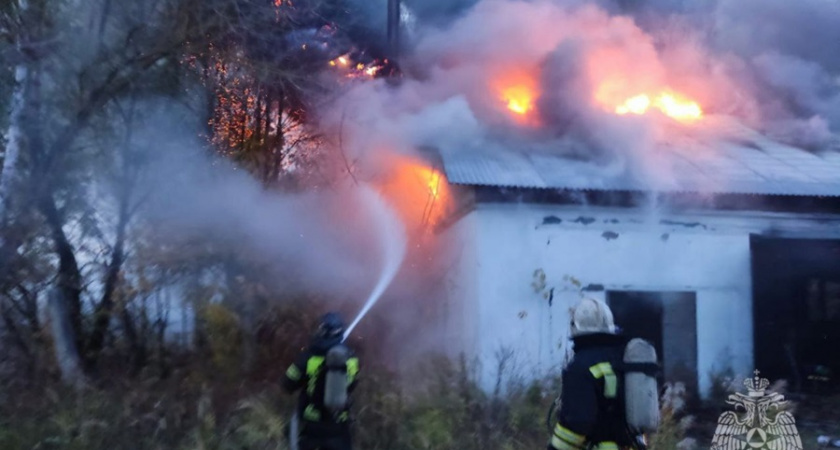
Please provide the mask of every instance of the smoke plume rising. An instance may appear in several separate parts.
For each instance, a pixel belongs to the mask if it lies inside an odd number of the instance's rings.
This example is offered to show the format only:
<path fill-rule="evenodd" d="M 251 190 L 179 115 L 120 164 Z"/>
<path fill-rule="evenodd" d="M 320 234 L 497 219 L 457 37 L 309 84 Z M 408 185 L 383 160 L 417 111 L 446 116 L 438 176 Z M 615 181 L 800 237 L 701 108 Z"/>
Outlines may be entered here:
<path fill-rule="evenodd" d="M 828 51 L 837 40 L 838 7 L 834 3 L 815 0 L 801 3 L 720 1 L 702 8 L 673 1 L 636 3 L 610 2 L 483 0 L 465 10 L 453 11 L 445 24 L 421 27 L 408 55 L 400 62 L 406 74 L 398 88 L 377 80 L 356 86 L 322 116 L 325 127 L 336 129 L 340 115 L 354 118 L 342 124 L 349 137 L 348 150 L 357 155 L 374 148 L 408 152 L 420 146 L 431 146 L 442 152 L 470 152 L 519 151 L 558 154 L 584 158 L 651 182 L 653 187 L 667 186 L 672 175 L 658 163 L 652 150 L 658 142 L 693 129 L 714 131 L 713 120 L 682 125 L 655 111 L 642 115 L 615 114 L 622 108 L 657 106 L 670 115 L 673 101 L 699 104 L 705 116 L 727 116 L 785 142 L 816 150 L 827 148 L 839 125 L 838 53 Z M 806 22 L 815 29 L 804 43 L 800 31 Z"/>
<path fill-rule="evenodd" d="M 143 177 L 135 189 L 146 197 L 141 218 L 147 223 L 187 238 L 198 238 L 203 242 L 211 242 L 255 256 L 267 273 L 276 273 L 275 286 L 292 296 L 296 292 L 314 292 L 344 300 L 365 298 L 376 283 L 382 263 L 383 243 L 379 237 L 381 206 L 371 198 L 364 185 L 355 186 L 349 178 L 336 178 L 331 188 L 296 194 L 267 190 L 247 172 L 220 158 L 208 156 L 199 141 L 183 132 L 183 124 L 162 109 L 150 105 L 150 119 L 135 131 L 138 147 L 145 149 L 147 161 Z"/>

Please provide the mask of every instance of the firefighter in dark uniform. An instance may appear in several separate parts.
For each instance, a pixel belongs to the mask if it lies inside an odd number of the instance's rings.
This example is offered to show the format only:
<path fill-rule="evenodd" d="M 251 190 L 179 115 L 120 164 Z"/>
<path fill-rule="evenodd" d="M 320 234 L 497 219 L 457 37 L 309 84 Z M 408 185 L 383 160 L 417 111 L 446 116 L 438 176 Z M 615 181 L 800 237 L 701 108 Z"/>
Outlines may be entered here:
<path fill-rule="evenodd" d="M 301 354 L 295 362 L 287 369 L 283 382 L 284 389 L 290 393 L 301 390 L 296 413 L 299 419 L 300 427 L 298 444 L 300 450 L 352 450 L 352 439 L 350 425 L 350 403 L 342 411 L 330 412 L 324 407 L 325 371 L 325 356 L 332 347 L 342 343 L 344 324 L 338 313 L 327 313 L 322 318 L 315 337 L 309 348 Z M 347 360 L 346 369 L 348 395 L 356 387 L 359 368 L 359 359 L 351 354 Z"/>
<path fill-rule="evenodd" d="M 548 446 L 548 450 L 577 450 L 584 449 L 613 450 L 638 448 L 639 443 L 628 431 L 624 415 L 624 402 L 623 383 L 617 373 L 623 361 L 623 354 L 627 339 L 616 333 L 612 312 L 605 303 L 592 299 L 584 299 L 572 312 L 571 330 L 574 347 L 574 357 L 562 374 L 561 403 L 553 433 Z"/>

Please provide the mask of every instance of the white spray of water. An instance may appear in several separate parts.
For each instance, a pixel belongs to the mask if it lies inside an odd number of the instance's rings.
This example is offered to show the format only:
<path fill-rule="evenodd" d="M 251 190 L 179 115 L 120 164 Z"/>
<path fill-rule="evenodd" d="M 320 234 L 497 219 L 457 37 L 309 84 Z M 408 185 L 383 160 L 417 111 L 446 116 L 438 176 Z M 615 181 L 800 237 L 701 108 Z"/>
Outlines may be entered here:
<path fill-rule="evenodd" d="M 370 206 L 370 211 L 378 232 L 381 237 L 381 247 L 383 254 L 383 267 L 380 277 L 365 304 L 357 316 L 349 326 L 342 337 L 345 341 L 352 331 L 382 295 L 396 274 L 403 260 L 406 250 L 407 243 L 403 225 L 401 220 L 378 193 L 368 186 L 363 186 L 361 192 L 364 202 Z"/>

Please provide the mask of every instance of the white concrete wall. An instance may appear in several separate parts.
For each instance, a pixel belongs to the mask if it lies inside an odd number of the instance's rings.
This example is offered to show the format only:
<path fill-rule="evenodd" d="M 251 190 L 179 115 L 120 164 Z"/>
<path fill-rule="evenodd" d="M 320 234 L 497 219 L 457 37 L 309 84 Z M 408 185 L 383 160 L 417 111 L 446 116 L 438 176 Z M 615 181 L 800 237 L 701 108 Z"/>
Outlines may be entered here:
<path fill-rule="evenodd" d="M 483 363 L 483 383 L 488 390 L 495 387 L 499 349 L 507 348 L 516 356 L 507 366 L 516 370 L 508 375 L 539 377 L 559 372 L 567 353 L 568 309 L 580 298 L 576 288 L 563 277 L 571 276 L 586 284 L 602 284 L 607 290 L 694 291 L 697 296 L 698 381 L 702 395 L 708 394 L 710 387 L 709 373 L 730 367 L 744 377 L 753 370 L 752 294 L 749 234 L 769 229 L 796 234 L 837 234 L 837 222 L 803 226 L 803 220 L 780 215 L 720 214 L 653 216 L 643 210 L 512 204 L 479 204 L 476 210 L 463 220 L 475 246 L 464 260 L 461 274 L 476 285 L 463 287 L 467 318 L 474 320 L 472 347 Z M 552 307 L 532 286 L 535 270 L 545 271 L 547 289 L 555 288 Z M 543 225 L 544 217 L 554 216 L 563 222 Z M 595 220 L 585 224 L 581 217 Z"/>
<path fill-rule="evenodd" d="M 478 272 L 474 269 L 478 266 L 476 250 L 478 241 L 474 240 L 477 215 L 471 214 L 460 220 L 437 237 L 455 248 L 446 249 L 446 266 L 451 268 L 448 272 L 445 280 L 447 297 L 443 306 L 443 324 L 442 336 L 433 336 L 432 345 L 437 346 L 436 350 L 458 358 L 462 352 L 474 357 L 478 334 L 476 328 L 477 322 L 471 319 L 479 305 L 477 288 L 479 284 L 477 280 Z"/>

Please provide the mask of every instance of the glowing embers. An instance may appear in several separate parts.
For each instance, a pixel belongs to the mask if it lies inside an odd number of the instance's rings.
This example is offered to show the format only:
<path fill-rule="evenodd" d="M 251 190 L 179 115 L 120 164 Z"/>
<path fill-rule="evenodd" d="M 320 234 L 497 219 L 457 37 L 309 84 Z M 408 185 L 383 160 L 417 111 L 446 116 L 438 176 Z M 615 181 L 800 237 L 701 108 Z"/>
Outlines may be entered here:
<path fill-rule="evenodd" d="M 329 62 L 330 66 L 337 67 L 335 66 L 341 67 L 345 67 L 345 68 L 350 66 L 350 60 L 348 56 L 342 55 Z"/>
<path fill-rule="evenodd" d="M 663 91 L 652 99 L 648 94 L 640 94 L 629 98 L 622 103 L 615 107 L 615 113 L 620 115 L 631 114 L 635 114 L 639 115 L 644 114 L 652 107 L 658 109 L 664 114 L 676 120 L 683 122 L 689 122 L 701 119 L 703 115 L 702 109 L 698 103 L 670 91 Z"/>
<path fill-rule="evenodd" d="M 383 62 L 376 61 L 366 64 L 359 62 L 355 62 L 350 58 L 349 54 L 344 54 L 328 62 L 330 66 L 342 70 L 346 78 L 374 78 L 383 68 L 388 62 L 387 59 Z"/>

